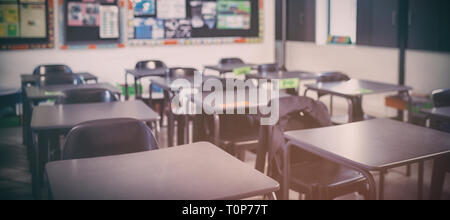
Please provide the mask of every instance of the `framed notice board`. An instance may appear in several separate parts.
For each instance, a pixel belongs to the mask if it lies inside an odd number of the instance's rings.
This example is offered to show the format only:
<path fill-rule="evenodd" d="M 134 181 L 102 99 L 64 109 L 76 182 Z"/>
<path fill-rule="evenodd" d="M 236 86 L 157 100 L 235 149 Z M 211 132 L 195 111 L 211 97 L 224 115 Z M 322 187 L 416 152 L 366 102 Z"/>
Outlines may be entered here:
<path fill-rule="evenodd" d="M 43 48 L 54 48 L 54 0 L 0 0 L 0 50 L 38 49 Z"/>
<path fill-rule="evenodd" d="M 228 43 L 257 43 L 262 42 L 263 34 L 263 0 L 128 0 L 128 43 L 133 46 L 148 45 L 175 45 L 180 44 L 184 45 L 195 44 Z"/>
<path fill-rule="evenodd" d="M 122 47 L 121 20 L 121 10 L 124 6 L 123 0 L 60 0 L 62 16 L 61 23 L 62 36 L 61 36 L 63 44 L 62 49 L 81 48 L 86 48 L 93 49 L 101 47 Z"/>

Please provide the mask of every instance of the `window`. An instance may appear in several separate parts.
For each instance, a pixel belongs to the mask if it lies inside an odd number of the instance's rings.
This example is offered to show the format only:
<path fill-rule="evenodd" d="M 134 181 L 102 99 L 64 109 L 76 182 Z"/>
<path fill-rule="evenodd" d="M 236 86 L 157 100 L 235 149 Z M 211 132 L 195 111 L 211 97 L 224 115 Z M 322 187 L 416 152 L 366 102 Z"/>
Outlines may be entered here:
<path fill-rule="evenodd" d="M 330 35 L 329 42 L 330 43 L 349 44 L 350 42 L 354 44 L 356 41 L 357 19 L 357 0 L 329 0 L 329 37 Z M 332 41 L 332 37 L 338 37 L 333 40 Z M 344 39 L 348 39 L 347 41 Z"/>

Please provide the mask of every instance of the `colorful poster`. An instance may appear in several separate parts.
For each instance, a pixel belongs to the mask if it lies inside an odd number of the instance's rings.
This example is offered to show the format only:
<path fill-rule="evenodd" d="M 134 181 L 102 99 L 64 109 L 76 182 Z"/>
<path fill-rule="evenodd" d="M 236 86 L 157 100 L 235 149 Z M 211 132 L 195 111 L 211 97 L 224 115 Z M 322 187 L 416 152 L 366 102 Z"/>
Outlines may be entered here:
<path fill-rule="evenodd" d="M 44 4 L 45 2 L 45 0 L 22 0 L 19 2 L 24 3 L 39 3 Z"/>
<path fill-rule="evenodd" d="M 250 1 L 241 1 L 223 0 L 219 0 L 217 8 L 218 14 L 217 18 L 218 20 L 217 29 L 242 29 L 247 30 L 251 28 L 251 5 Z"/>
<path fill-rule="evenodd" d="M 0 36 L 5 38 L 6 37 L 18 37 L 19 35 L 19 29 L 18 31 L 19 23 L 18 25 L 19 20 L 18 15 L 19 17 L 18 5 L 0 5 L 0 26 L 2 26 L 0 31 Z"/>
<path fill-rule="evenodd" d="M 204 26 L 204 22 L 202 16 L 202 5 L 203 5 L 201 1 L 192 1 L 190 2 L 191 10 L 191 23 L 193 28 L 201 28 Z"/>
<path fill-rule="evenodd" d="M 6 30 L 5 25 L 6 24 L 0 23 L 0 38 L 2 38 L 6 37 Z"/>
<path fill-rule="evenodd" d="M 182 19 L 186 18 L 187 9 L 185 0 L 158 0 L 157 3 L 157 15 L 158 19 L 167 19 L 165 20 L 172 19 Z"/>
<path fill-rule="evenodd" d="M 156 11 L 155 2 L 155 0 L 135 0 L 133 1 L 134 9 L 134 15 L 137 16 L 148 16 L 155 15 Z"/>
<path fill-rule="evenodd" d="M 20 19 L 20 35 L 25 38 L 45 38 L 47 34 L 46 33 L 46 12 L 45 5 L 41 4 L 22 4 L 20 10 L 21 14 Z"/>
<path fill-rule="evenodd" d="M 214 29 L 217 21 L 216 17 L 217 13 L 217 3 L 215 2 L 204 2 L 202 8 L 202 16 L 205 23 L 209 29 Z"/>
<path fill-rule="evenodd" d="M 190 20 L 183 19 L 179 20 L 174 19 L 172 20 L 167 20 L 165 23 L 166 37 L 167 39 L 180 38 L 191 38 L 192 34 L 192 28 Z"/>
<path fill-rule="evenodd" d="M 99 26 L 100 21 L 99 10 L 100 5 L 98 4 L 84 3 L 73 2 L 69 2 L 71 3 L 68 3 L 68 26 Z"/>
<path fill-rule="evenodd" d="M 119 8 L 116 6 L 100 6 L 100 38 L 103 39 L 110 39 L 119 38 Z"/>
<path fill-rule="evenodd" d="M 135 34 L 135 39 L 164 39 L 165 33 L 164 21 L 162 20 L 151 18 L 135 18 L 134 20 Z"/>

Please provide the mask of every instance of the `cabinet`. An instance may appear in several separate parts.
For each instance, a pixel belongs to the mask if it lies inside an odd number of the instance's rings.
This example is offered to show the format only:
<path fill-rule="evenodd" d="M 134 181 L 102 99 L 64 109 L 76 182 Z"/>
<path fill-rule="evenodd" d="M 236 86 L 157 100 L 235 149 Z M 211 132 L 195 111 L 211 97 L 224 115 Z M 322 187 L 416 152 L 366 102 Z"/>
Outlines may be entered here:
<path fill-rule="evenodd" d="M 315 20 L 316 12 L 316 0 L 287 0 L 287 18 L 288 23 L 287 34 L 287 40 L 294 41 L 306 41 L 315 42 L 316 34 L 316 18 Z"/>
<path fill-rule="evenodd" d="M 399 0 L 357 0 L 357 44 L 362 45 L 385 47 L 398 47 L 398 42 Z"/>

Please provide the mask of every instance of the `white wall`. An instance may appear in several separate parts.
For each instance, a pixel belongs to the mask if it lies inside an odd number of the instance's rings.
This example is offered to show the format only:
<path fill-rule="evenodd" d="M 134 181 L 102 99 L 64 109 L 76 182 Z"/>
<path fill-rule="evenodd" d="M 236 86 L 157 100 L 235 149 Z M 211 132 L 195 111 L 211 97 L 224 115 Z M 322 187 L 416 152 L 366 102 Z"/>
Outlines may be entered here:
<path fill-rule="evenodd" d="M 274 62 L 275 46 L 274 47 L 275 6 L 273 0 L 264 0 L 264 43 L 256 44 L 235 44 L 213 45 L 187 46 L 132 47 L 128 47 L 121 49 L 72 50 L 65 51 L 60 49 L 15 51 L 0 52 L 0 86 L 5 87 L 20 87 L 20 74 L 29 73 L 33 70 L 35 66 L 45 63 L 63 63 L 69 65 L 75 72 L 88 71 L 98 76 L 100 80 L 113 83 L 124 83 L 124 68 L 133 68 L 136 62 L 140 60 L 151 59 L 159 59 L 165 62 L 170 66 L 184 66 L 200 68 L 208 64 L 216 64 L 220 58 L 224 57 L 235 56 L 242 57 L 246 62 L 263 63 Z M 59 31 L 57 27 L 56 33 L 58 37 Z"/>

